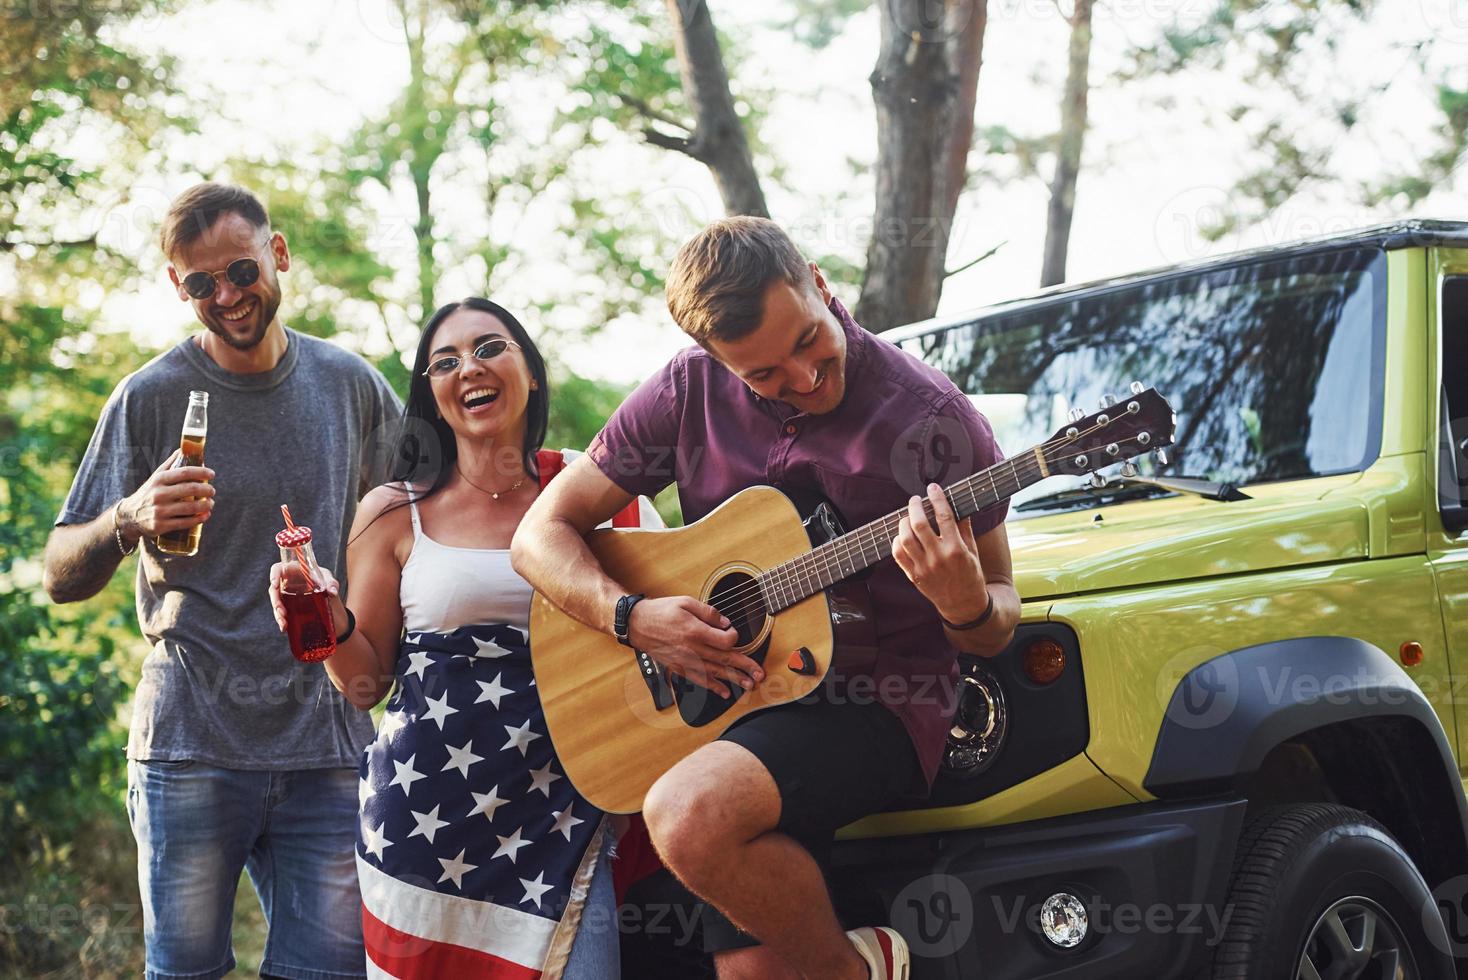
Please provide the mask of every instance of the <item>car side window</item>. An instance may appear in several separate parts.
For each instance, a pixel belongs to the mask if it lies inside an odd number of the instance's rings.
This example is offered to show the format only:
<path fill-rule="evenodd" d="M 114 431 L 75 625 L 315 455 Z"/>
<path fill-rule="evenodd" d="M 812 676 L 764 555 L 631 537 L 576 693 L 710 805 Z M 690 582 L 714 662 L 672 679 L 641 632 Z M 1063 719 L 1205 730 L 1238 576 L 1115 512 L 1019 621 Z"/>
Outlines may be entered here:
<path fill-rule="evenodd" d="M 1440 349 L 1440 416 L 1439 449 L 1440 456 L 1439 503 L 1445 516 L 1452 510 L 1461 510 L 1468 506 L 1468 276 L 1446 278 L 1442 285 L 1439 325 Z"/>

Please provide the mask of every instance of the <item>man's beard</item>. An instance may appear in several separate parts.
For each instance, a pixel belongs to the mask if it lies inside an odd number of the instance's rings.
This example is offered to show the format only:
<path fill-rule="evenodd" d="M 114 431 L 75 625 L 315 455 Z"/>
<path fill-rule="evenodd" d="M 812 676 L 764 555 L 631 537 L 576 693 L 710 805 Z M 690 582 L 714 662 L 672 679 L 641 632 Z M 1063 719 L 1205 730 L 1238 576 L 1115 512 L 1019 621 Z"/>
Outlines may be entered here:
<path fill-rule="evenodd" d="M 228 346 L 239 351 L 248 351 L 259 345 L 262 341 L 278 309 L 278 302 L 268 304 L 263 300 L 258 300 L 257 327 L 251 334 L 244 338 L 240 338 L 230 332 L 224 327 L 212 322 L 205 322 L 206 328 Z"/>

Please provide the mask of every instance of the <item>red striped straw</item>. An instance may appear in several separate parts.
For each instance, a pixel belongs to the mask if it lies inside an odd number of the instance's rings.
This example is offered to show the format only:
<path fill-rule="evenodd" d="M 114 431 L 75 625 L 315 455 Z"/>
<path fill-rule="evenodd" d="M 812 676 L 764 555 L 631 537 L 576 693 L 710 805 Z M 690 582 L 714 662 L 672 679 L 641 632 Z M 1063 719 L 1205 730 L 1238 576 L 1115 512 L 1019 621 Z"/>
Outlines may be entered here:
<path fill-rule="evenodd" d="M 320 591 L 311 574 L 309 566 L 301 546 L 295 546 L 291 549 L 295 552 L 303 574 L 309 587 L 312 592 Z M 297 526 L 292 519 L 287 505 L 281 504 L 280 508 L 287 526 L 291 530 L 296 530 Z"/>

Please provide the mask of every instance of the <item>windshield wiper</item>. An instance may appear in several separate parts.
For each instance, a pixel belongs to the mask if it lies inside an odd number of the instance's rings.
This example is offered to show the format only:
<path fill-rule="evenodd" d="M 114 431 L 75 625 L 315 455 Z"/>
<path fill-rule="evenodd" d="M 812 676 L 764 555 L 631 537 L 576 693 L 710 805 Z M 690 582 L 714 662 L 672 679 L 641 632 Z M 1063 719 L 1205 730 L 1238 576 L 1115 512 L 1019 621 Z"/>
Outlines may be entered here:
<path fill-rule="evenodd" d="M 1108 502 L 1116 502 L 1165 495 L 1173 491 L 1150 485 L 1110 486 L 1098 489 L 1085 485 L 1060 491 L 1028 500 L 1014 506 L 1015 511 L 1063 509 L 1078 504 L 1090 505 Z"/>
<path fill-rule="evenodd" d="M 1064 509 L 1075 505 L 1096 505 L 1180 493 L 1221 501 L 1249 500 L 1248 496 L 1232 484 L 1191 477 L 1136 477 L 1108 476 L 1108 485 L 1100 488 L 1093 487 L 1088 484 L 1032 499 L 1014 506 L 1016 511 Z"/>
<path fill-rule="evenodd" d="M 1239 490 L 1234 484 L 1193 477 L 1165 477 L 1117 476 L 1108 478 L 1126 486 L 1149 486 L 1219 501 L 1233 501 L 1251 499 L 1248 495 Z"/>

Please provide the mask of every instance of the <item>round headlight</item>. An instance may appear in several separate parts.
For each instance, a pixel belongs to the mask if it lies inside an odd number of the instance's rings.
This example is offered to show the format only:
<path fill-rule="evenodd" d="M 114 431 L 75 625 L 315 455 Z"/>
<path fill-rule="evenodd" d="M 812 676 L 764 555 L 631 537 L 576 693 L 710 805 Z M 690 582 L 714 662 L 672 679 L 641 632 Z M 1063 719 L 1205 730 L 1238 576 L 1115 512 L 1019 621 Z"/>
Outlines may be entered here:
<path fill-rule="evenodd" d="M 1088 914 L 1084 905 L 1076 896 L 1065 892 L 1052 894 L 1043 904 L 1040 913 L 1040 925 L 1045 938 L 1056 947 L 1068 949 L 1073 948 L 1083 941 L 1089 929 Z"/>
<path fill-rule="evenodd" d="M 946 770 L 967 775 L 983 771 L 993 764 L 1005 742 L 1009 714 L 1003 690 L 996 676 L 985 666 L 972 662 L 964 665 L 958 684 L 958 701 L 948 739 L 943 764 Z"/>

